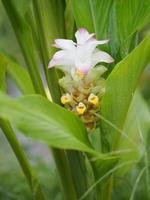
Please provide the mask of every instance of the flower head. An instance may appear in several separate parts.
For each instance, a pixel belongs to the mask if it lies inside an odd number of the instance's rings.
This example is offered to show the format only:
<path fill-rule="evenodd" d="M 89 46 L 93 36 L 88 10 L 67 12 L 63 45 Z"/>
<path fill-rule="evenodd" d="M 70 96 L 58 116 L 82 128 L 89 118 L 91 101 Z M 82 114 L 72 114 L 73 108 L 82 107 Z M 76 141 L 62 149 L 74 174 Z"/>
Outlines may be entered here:
<path fill-rule="evenodd" d="M 61 68 L 64 72 L 71 74 L 73 77 L 77 74 L 82 75 L 81 77 L 82 77 L 88 73 L 90 69 L 91 69 L 97 64 L 101 62 L 110 63 L 114 61 L 112 57 L 107 53 L 98 49 L 97 46 L 100 45 L 108 43 L 109 41 L 108 39 L 104 40 L 96 40 L 93 33 L 91 34 L 85 29 L 84 28 L 80 28 L 75 34 L 76 39 L 77 43 L 73 42 L 72 40 L 64 39 L 56 39 L 55 42 L 54 46 L 57 48 L 62 49 L 55 53 L 52 59 L 49 64 L 49 68 L 56 66 Z"/>
<path fill-rule="evenodd" d="M 109 40 L 102 40 L 100 41 L 96 40 L 93 33 L 91 35 L 85 28 L 80 28 L 75 34 L 76 40 L 76 44 L 74 41 L 65 39 L 56 39 L 53 46 L 60 49 L 60 50 L 55 53 L 52 59 L 49 64 L 49 68 L 56 66 L 61 69 L 64 73 L 64 77 L 63 77 L 58 81 L 62 89 L 63 93 L 60 100 L 64 107 L 79 116 L 85 125 L 88 131 L 92 130 L 98 126 L 98 119 L 96 113 L 99 112 L 101 99 L 105 92 L 105 79 L 100 76 L 108 69 L 105 67 L 100 65 L 96 65 L 101 62 L 109 63 L 113 62 L 113 58 L 105 52 L 98 49 L 97 46 L 100 45 L 105 44 L 109 42 Z"/>

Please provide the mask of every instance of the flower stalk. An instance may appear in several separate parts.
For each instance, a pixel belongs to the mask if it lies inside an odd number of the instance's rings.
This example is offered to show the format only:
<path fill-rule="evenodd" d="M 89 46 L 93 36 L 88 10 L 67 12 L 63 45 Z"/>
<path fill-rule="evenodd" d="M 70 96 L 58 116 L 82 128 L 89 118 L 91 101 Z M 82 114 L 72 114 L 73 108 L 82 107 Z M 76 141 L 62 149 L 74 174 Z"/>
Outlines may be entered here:
<path fill-rule="evenodd" d="M 49 53 L 46 38 L 43 25 L 43 20 L 41 14 L 41 10 L 40 1 L 38 0 L 33 2 L 34 7 L 34 11 L 36 22 L 37 29 L 38 33 L 39 42 L 41 50 L 42 55 L 41 55 L 43 63 L 43 66 L 47 83 L 53 101 L 56 103 L 60 104 L 60 95 L 61 97 L 60 91 L 60 87 L 59 87 L 57 74 L 55 69 L 48 70 L 47 66 L 49 59 Z M 63 193 L 64 198 L 70 200 L 76 200 L 77 198 L 76 193 L 74 187 L 74 183 L 73 183 L 71 171 L 67 157 L 67 156 L 64 150 L 57 149 L 53 148 L 51 148 L 55 162 L 58 172 L 60 180 L 60 182 Z"/>
<path fill-rule="evenodd" d="M 96 113 L 99 112 L 101 99 L 105 91 L 105 80 L 101 77 L 106 70 L 107 69 L 103 66 L 96 65 L 100 62 L 104 62 L 109 63 L 113 62 L 113 58 L 108 54 L 96 48 L 98 45 L 107 43 L 108 40 L 99 41 L 94 38 L 94 34 L 89 34 L 86 29 L 80 28 L 75 34 L 76 39 L 78 43 L 76 43 L 71 40 L 61 39 L 56 39 L 53 46 L 57 48 L 62 49 L 55 53 L 53 57 L 49 63 L 49 68 L 53 68 L 55 66 L 62 70 L 65 76 L 58 81 L 62 89 L 63 93 L 61 97 L 61 102 L 65 108 L 79 116 L 85 125 L 89 133 L 98 126 L 98 119 Z M 72 153 L 68 151 L 68 157 L 73 170 L 76 169 L 80 178 L 80 185 L 78 188 L 78 182 L 76 179 L 76 175 L 74 178 L 74 180 L 77 190 L 78 197 L 82 196 L 82 193 L 86 191 L 87 185 L 86 175 L 82 175 L 80 173 L 83 169 L 79 168 L 79 163 L 75 162 L 75 155 L 72 159 Z M 97 189 L 97 200 L 99 197 L 99 191 L 100 187 L 98 184 Z M 71 174 L 75 175 L 75 170 Z M 82 190 L 79 188 L 82 184 Z M 87 171 L 85 169 L 83 174 Z M 92 168 L 95 170 L 95 166 Z M 83 161 L 80 163 L 84 163 Z"/>

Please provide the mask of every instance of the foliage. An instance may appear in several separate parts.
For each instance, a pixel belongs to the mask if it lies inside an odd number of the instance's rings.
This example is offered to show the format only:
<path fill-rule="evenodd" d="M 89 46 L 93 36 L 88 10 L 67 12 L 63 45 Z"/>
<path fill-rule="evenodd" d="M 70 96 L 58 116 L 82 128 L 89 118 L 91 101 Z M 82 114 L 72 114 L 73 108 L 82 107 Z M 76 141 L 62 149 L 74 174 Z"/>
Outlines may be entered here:
<path fill-rule="evenodd" d="M 141 38 L 141 32 L 150 21 L 150 0 L 136 0 L 116 1 L 110 0 L 106 1 L 102 0 L 48 0 L 39 1 L 25 0 L 18 1 L 14 0 L 7 1 L 2 0 L 2 4 L 8 16 L 22 53 L 25 63 L 20 60 L 18 61 L 16 56 L 8 56 L 5 51 L 0 50 L 0 126 L 17 159 L 29 185 L 31 192 L 28 191 L 25 185 L 20 183 L 22 179 L 20 172 L 16 172 L 16 181 L 11 173 L 9 184 L 2 182 L 0 193 L 0 198 L 4 199 L 11 198 L 21 198 L 21 193 L 26 193 L 25 198 L 31 199 L 31 193 L 33 198 L 37 200 L 45 200 L 50 198 L 71 200 L 82 199 L 90 200 L 95 199 L 131 199 L 150 199 L 150 184 L 148 147 L 149 143 L 150 116 L 149 109 L 146 103 L 137 87 L 140 78 L 144 70 L 150 61 L 150 35 Z M 89 31 L 95 33 L 97 39 L 110 39 L 110 44 L 101 48 L 107 51 L 113 55 L 115 61 L 108 70 L 104 76 L 106 79 L 106 92 L 100 103 L 100 110 L 97 116 L 99 124 L 99 128 L 89 135 L 84 125 L 79 118 L 72 113 L 63 108 L 60 102 L 62 92 L 60 87 L 58 81 L 63 75 L 59 70 L 47 68 L 50 59 L 55 51 L 51 45 L 55 38 L 65 38 L 72 39 L 76 28 L 85 27 Z M 49 170 L 44 165 L 40 164 L 36 170 L 31 164 L 16 135 L 18 131 L 28 137 L 46 144 L 51 148 L 56 165 L 60 180 L 61 195 L 56 193 L 58 192 L 58 184 L 54 177 L 52 181 L 55 186 L 54 192 L 52 187 L 49 189 L 47 185 L 43 185 Z M 15 99 L 8 96 L 7 88 L 8 90 L 7 77 L 9 77 L 15 84 L 21 95 Z M 18 186 L 12 195 L 9 191 L 12 187 L 13 183 Z M 38 176 L 34 171 L 42 173 L 42 187 Z M 127 182 L 130 186 L 125 194 L 124 189 Z M 51 95 L 51 102 L 47 95 L 45 87 Z M 5 178 L 5 174 L 1 172 L 1 177 Z M 6 193 L 3 191 L 6 186 Z M 4 170 L 12 170 L 9 168 Z M 139 198 L 140 191 L 142 191 Z"/>

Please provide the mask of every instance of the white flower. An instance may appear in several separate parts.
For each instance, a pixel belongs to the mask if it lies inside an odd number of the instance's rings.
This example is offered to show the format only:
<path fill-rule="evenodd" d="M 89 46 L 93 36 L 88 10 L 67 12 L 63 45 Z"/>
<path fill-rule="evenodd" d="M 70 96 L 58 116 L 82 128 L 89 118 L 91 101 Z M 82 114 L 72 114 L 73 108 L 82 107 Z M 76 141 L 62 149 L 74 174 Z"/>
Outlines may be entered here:
<path fill-rule="evenodd" d="M 74 73 L 79 72 L 84 73 L 82 74 L 87 74 L 91 68 L 92 68 L 97 64 L 101 62 L 110 63 L 114 61 L 112 57 L 107 53 L 96 48 L 99 45 L 105 44 L 109 42 L 109 40 L 101 40 L 99 41 L 94 38 L 94 34 L 89 34 L 89 33 L 86 29 L 82 28 L 80 28 L 75 34 L 76 39 L 77 43 L 73 42 L 72 40 L 62 39 L 56 39 L 55 42 L 54 46 L 58 48 L 62 49 L 55 53 L 51 61 L 50 62 L 48 67 L 50 68 L 55 66 L 60 67 L 63 71 L 73 75 Z"/>

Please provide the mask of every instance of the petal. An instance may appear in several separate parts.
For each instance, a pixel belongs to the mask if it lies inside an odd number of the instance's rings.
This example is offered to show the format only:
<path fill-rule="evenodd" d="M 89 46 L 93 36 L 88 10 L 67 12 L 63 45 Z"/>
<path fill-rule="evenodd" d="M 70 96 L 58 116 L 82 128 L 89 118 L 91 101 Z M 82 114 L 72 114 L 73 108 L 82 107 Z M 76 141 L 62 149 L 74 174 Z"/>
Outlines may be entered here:
<path fill-rule="evenodd" d="M 62 39 L 55 39 L 55 44 L 53 46 L 57 47 L 55 48 L 60 48 L 66 50 L 71 50 L 75 48 L 75 46 L 76 42 L 75 44 L 72 40 Z"/>
<path fill-rule="evenodd" d="M 90 58 L 92 59 L 91 57 L 95 50 L 96 50 L 96 46 L 98 45 L 107 43 L 109 40 L 103 40 L 99 41 L 94 38 L 90 38 L 92 39 L 86 41 L 85 43 L 81 45 L 77 45 L 76 49 L 77 51 L 77 57 L 81 60 L 85 62 L 86 60 Z"/>
<path fill-rule="evenodd" d="M 90 47 L 91 51 L 94 51 L 97 46 L 100 45 L 105 44 L 109 42 L 109 39 L 103 40 L 97 40 L 94 38 L 92 38 L 85 43 L 85 44 L 89 49 Z"/>
<path fill-rule="evenodd" d="M 77 39 L 77 44 L 80 45 L 84 44 L 85 42 L 94 36 L 94 33 L 90 34 L 89 33 L 85 28 L 81 28 L 75 33 L 76 41 Z"/>
<path fill-rule="evenodd" d="M 60 66 L 67 65 L 67 66 L 69 65 L 74 66 L 74 60 L 75 60 L 73 52 L 65 50 L 61 50 L 57 52 L 56 52 L 53 57 L 49 63 L 48 68 L 49 68 L 60 65 Z"/>
<path fill-rule="evenodd" d="M 114 59 L 107 53 L 103 51 L 97 51 L 97 52 L 93 54 L 92 59 L 92 64 L 94 67 L 97 63 L 101 62 L 110 63 L 114 62 Z"/>
<path fill-rule="evenodd" d="M 99 45 L 106 44 L 111 40 L 107 39 L 104 39 L 106 40 L 96 40 L 98 46 Z"/>
<path fill-rule="evenodd" d="M 88 72 L 91 68 L 91 64 L 90 60 L 86 60 L 86 62 L 81 62 L 80 60 L 76 60 L 75 64 L 76 68 L 77 69 L 81 71 L 85 74 L 89 73 Z"/>
<path fill-rule="evenodd" d="M 83 62 L 86 62 L 86 60 L 90 59 L 92 55 L 95 50 L 96 46 L 95 41 L 91 42 L 93 41 L 88 41 L 90 42 L 86 42 L 82 45 L 78 45 L 76 49 L 77 53 L 76 52 L 77 58 L 78 59 Z"/>

